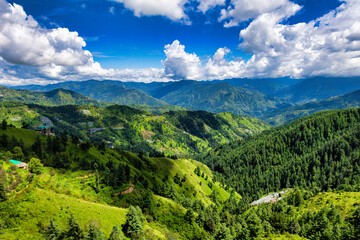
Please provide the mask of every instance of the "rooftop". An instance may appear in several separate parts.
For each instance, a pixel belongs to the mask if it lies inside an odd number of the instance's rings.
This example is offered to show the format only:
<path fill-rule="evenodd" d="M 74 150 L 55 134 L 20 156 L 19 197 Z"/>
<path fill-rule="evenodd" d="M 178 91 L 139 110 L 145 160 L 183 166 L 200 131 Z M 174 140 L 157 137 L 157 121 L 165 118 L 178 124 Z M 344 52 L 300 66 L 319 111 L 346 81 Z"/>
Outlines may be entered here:
<path fill-rule="evenodd" d="M 9 161 L 14 164 L 16 165 L 19 164 L 23 163 L 23 162 L 11 159 Z"/>

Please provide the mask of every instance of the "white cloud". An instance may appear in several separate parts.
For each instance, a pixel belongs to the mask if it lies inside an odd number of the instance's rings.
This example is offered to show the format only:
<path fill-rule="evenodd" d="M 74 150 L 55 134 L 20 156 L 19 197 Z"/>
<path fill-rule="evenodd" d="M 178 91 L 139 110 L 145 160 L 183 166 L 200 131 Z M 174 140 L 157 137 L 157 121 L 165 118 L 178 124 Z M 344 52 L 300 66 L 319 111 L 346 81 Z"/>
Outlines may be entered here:
<path fill-rule="evenodd" d="M 201 4 L 198 7 L 198 9 L 204 13 L 206 13 L 209 9 L 218 5 L 222 6 L 225 5 L 226 0 L 199 0 L 197 1 Z"/>
<path fill-rule="evenodd" d="M 39 65 L 51 64 L 62 65 L 81 65 L 87 62 L 89 58 L 82 49 L 86 44 L 82 38 L 78 36 L 78 32 L 71 32 L 65 28 L 49 29 L 44 29 L 39 26 L 38 22 L 34 20 L 32 16 L 26 14 L 21 5 L 15 4 L 11 5 L 4 0 L 0 0 L 0 56 L 7 61 L 16 64 Z"/>
<path fill-rule="evenodd" d="M 113 6 L 112 5 L 109 9 L 109 11 L 111 14 L 115 14 L 115 7 Z"/>
<path fill-rule="evenodd" d="M 290 76 L 296 78 L 325 75 L 336 76 L 360 76 L 360 2 L 356 0 L 348 0 L 335 10 L 311 22 L 286 25 L 282 21 L 293 15 L 301 8 L 297 5 L 284 0 L 284 4 L 274 9 L 268 8 L 255 14 L 249 25 L 240 32 L 240 40 L 239 48 L 253 56 L 249 60 L 235 59 L 231 60 L 231 52 L 227 47 L 219 48 L 211 58 L 203 60 L 195 53 L 189 53 L 185 51 L 185 46 L 176 40 L 171 44 L 165 46 L 166 59 L 162 62 L 165 68 L 161 69 L 152 68 L 146 69 L 127 69 L 123 70 L 102 68 L 100 63 L 94 61 L 93 56 L 90 52 L 83 49 L 85 42 L 76 32 L 70 32 L 67 28 L 44 29 L 18 5 L 11 5 L 4 1 L 0 0 L 0 84 L 14 85 L 36 83 L 46 83 L 50 81 L 86 80 L 91 79 L 106 79 L 143 82 L 176 80 L 181 79 L 206 80 L 247 77 L 277 77 Z M 236 24 L 244 18 L 235 17 L 230 20 L 229 24 Z"/>
<path fill-rule="evenodd" d="M 0 0 L 0 84 L 12 85 L 29 84 L 42 84 L 52 81 L 85 80 L 92 79 L 99 79 L 97 80 L 110 79 L 128 81 L 168 81 L 172 79 L 165 77 L 164 69 L 140 69 L 136 70 L 130 69 L 123 70 L 113 69 L 103 69 L 99 63 L 94 61 L 92 54 L 88 51 L 83 49 L 86 45 L 85 41 L 79 36 L 77 32 L 71 32 L 66 28 L 46 29 L 42 28 L 31 16 L 26 14 L 22 7 L 16 4 L 11 5 L 4 0 Z"/>
<path fill-rule="evenodd" d="M 170 44 L 165 46 L 165 53 L 167 57 L 163 64 L 165 68 L 165 74 L 169 77 L 176 79 L 203 80 L 221 79 L 239 77 L 244 73 L 245 69 L 245 65 L 244 61 L 240 59 L 232 61 L 226 61 L 225 56 L 231 52 L 226 48 L 221 48 L 217 50 L 213 57 L 209 59 L 206 63 L 202 64 L 199 57 L 194 53 L 189 53 L 185 52 L 185 46 L 180 44 L 179 40 L 175 40 L 170 46 Z"/>
<path fill-rule="evenodd" d="M 188 0 L 113 0 L 117 2 L 123 3 L 125 7 L 134 11 L 134 15 L 138 17 L 143 16 L 152 16 L 159 15 L 167 17 L 173 20 L 179 20 L 185 18 L 184 9 L 184 5 Z"/>
<path fill-rule="evenodd" d="M 360 75 L 360 29 L 360 1 L 350 0 L 345 2 L 337 9 L 327 14 L 320 18 L 308 23 L 301 23 L 293 25 L 285 25 L 281 23 L 282 15 L 276 12 L 263 14 L 259 16 L 245 29 L 240 32 L 240 38 L 243 40 L 239 47 L 254 55 L 247 64 L 248 74 L 252 76 L 258 76 L 277 77 L 281 76 L 304 77 L 321 75 L 342 76 L 349 76 Z"/>
<path fill-rule="evenodd" d="M 242 76 L 245 74 L 246 68 L 245 62 L 241 59 L 239 59 L 231 61 L 227 61 L 225 58 L 226 55 L 230 53 L 230 50 L 226 48 L 219 48 L 212 58 L 207 61 L 205 68 L 205 79 L 213 80 L 214 79 L 219 79 L 223 80 L 224 79 L 237 78 Z"/>
<path fill-rule="evenodd" d="M 272 1 L 266 0 L 231 0 L 231 5 L 226 9 L 222 9 L 220 18 L 218 19 L 221 21 L 226 20 L 225 27 L 229 27 L 238 26 L 242 22 L 255 18 L 263 14 L 276 12 L 283 18 L 288 17 L 292 15 L 301 8 L 300 6 L 288 0 L 270 0 Z"/>
<path fill-rule="evenodd" d="M 201 65 L 199 57 L 195 53 L 191 54 L 185 52 L 185 46 L 180 44 L 179 40 L 175 40 L 171 45 L 169 44 L 165 46 L 165 53 L 167 58 L 163 63 L 165 69 L 165 73 L 170 76 L 176 79 L 197 79 L 202 76 L 201 69 Z"/>

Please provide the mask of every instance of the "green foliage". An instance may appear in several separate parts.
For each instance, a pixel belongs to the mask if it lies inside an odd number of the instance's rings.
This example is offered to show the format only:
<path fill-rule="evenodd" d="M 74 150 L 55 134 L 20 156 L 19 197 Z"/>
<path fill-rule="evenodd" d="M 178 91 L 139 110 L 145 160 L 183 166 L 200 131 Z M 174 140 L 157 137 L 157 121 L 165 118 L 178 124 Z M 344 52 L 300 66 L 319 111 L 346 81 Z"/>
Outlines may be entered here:
<path fill-rule="evenodd" d="M 218 179 L 225 185 L 231 186 L 242 195 L 255 199 L 267 193 L 277 191 L 283 188 L 296 187 L 313 189 L 313 191 L 334 189 L 349 186 L 354 186 L 354 190 L 359 189 L 355 186 L 360 185 L 358 157 L 360 156 L 359 146 L 360 138 L 360 109 L 351 109 L 347 110 L 326 112 L 298 120 L 286 125 L 259 134 L 245 140 L 223 145 L 208 153 L 202 160 L 218 173 Z"/>
<path fill-rule="evenodd" d="M 112 230 L 112 231 L 108 240 L 122 240 L 123 238 L 122 234 L 120 230 L 117 225 L 115 225 Z"/>
<path fill-rule="evenodd" d="M 2 130 L 6 130 L 7 128 L 7 122 L 4 118 L 1 124 L 1 128 Z"/>
<path fill-rule="evenodd" d="M 104 148 L 105 143 L 122 149 L 140 153 L 147 153 L 151 156 L 162 156 L 166 155 L 177 158 L 206 151 L 219 144 L 241 139 L 249 135 L 270 128 L 270 126 L 256 119 L 242 117 L 228 113 L 213 114 L 202 112 L 193 112 L 181 111 L 181 113 L 168 113 L 158 116 L 126 106 L 114 105 L 104 109 L 92 106 L 82 106 L 70 105 L 53 107 L 15 103 L 2 103 L 0 110 L 0 120 L 6 119 L 16 126 L 21 128 L 21 123 L 18 119 L 28 122 L 32 127 L 41 124 L 40 117 L 44 116 L 50 119 L 54 125 L 53 129 L 56 134 L 64 133 L 76 141 L 82 140 L 85 145 L 81 144 L 85 148 L 87 141 L 99 143 L 99 148 Z M 89 129 L 97 129 L 94 133 Z"/>
<path fill-rule="evenodd" d="M 30 171 L 31 172 L 37 174 L 41 174 L 41 173 L 43 170 L 43 165 L 39 159 L 35 158 L 31 158 L 30 162 L 28 163 L 28 167 Z"/>
<path fill-rule="evenodd" d="M 7 199 L 6 191 L 5 186 L 3 181 L 0 181 L 0 202 L 6 201 Z"/>
<path fill-rule="evenodd" d="M 219 240 L 232 240 L 233 238 L 233 236 L 232 236 L 229 228 L 224 224 L 220 224 L 220 225 L 214 237 L 214 239 Z"/>
<path fill-rule="evenodd" d="M 360 107 L 360 91 L 357 91 L 336 97 L 331 97 L 327 99 L 319 101 L 307 103 L 305 104 L 293 106 L 273 111 L 262 116 L 261 119 L 273 125 L 280 125 L 291 121 L 296 119 L 310 115 L 317 112 L 335 109 L 342 109 Z"/>
<path fill-rule="evenodd" d="M 143 232 L 144 230 L 144 225 L 145 219 L 140 208 L 137 205 L 136 207 L 130 206 L 129 210 L 126 216 L 126 222 L 123 226 L 123 230 L 126 235 L 133 238 L 139 238 Z"/>
<path fill-rule="evenodd" d="M 44 238 L 47 240 L 58 240 L 60 238 L 61 232 L 61 231 L 56 223 L 51 219 L 50 222 L 50 224 L 45 228 L 44 233 Z"/>
<path fill-rule="evenodd" d="M 68 224 L 69 228 L 67 232 L 66 233 L 66 238 L 74 240 L 79 240 L 83 239 L 85 234 L 83 230 L 76 219 L 75 219 L 73 215 L 71 215 L 70 219 L 69 217 L 69 222 Z"/>
<path fill-rule="evenodd" d="M 78 104 L 83 104 L 99 106 L 103 106 L 106 104 L 102 104 L 97 101 L 85 96 L 75 92 L 69 90 L 61 89 L 57 89 L 47 92 L 37 92 L 22 90 L 17 90 L 4 87 L 0 86 L 0 90 L 2 91 L 2 96 L 0 102 L 10 102 L 8 101 L 17 102 L 32 103 L 36 104 L 51 105 L 55 105 Z"/>
<path fill-rule="evenodd" d="M 90 223 L 89 226 L 89 230 L 88 234 L 87 239 L 92 240 L 105 240 L 105 237 L 103 233 L 94 223 Z"/>

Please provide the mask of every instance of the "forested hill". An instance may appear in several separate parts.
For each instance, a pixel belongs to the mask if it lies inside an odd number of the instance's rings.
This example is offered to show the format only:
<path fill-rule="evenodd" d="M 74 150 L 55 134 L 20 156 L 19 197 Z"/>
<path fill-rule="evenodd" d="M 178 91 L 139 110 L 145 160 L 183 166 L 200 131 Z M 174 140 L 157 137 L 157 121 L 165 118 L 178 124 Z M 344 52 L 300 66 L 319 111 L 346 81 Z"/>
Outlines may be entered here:
<path fill-rule="evenodd" d="M 106 105 L 100 103 L 97 101 L 88 97 L 73 91 L 62 89 L 57 89 L 47 92 L 39 92 L 23 90 L 17 90 L 0 86 L 0 102 L 9 102 L 7 101 L 30 103 L 48 105 L 56 105 L 79 104 L 84 104 L 88 105 L 101 106 Z"/>
<path fill-rule="evenodd" d="M 82 94 L 100 101 L 105 102 L 121 104 L 144 104 L 152 106 L 156 106 L 169 105 L 165 102 L 154 98 L 150 96 L 141 90 L 133 89 L 103 81 L 88 80 L 90 81 L 78 82 L 66 82 L 55 84 L 51 84 L 44 86 L 37 85 L 21 86 L 15 88 L 42 91 L 49 91 L 54 89 L 61 88 L 70 90 L 75 91 Z"/>
<path fill-rule="evenodd" d="M 186 80 L 177 82 L 159 83 L 152 83 L 148 84 L 142 83 L 127 83 L 115 81 L 100 81 L 91 80 L 83 82 L 67 82 L 44 86 L 39 86 L 33 85 L 16 87 L 24 89 L 47 91 L 56 88 L 63 88 L 72 90 L 101 101 L 122 104 L 144 104 L 152 106 L 159 106 L 171 104 L 177 106 L 216 113 L 223 112 L 231 112 L 235 114 L 245 115 L 257 117 L 265 113 L 273 110 L 291 106 L 292 104 L 286 100 L 268 96 L 255 90 L 232 86 L 224 82 L 218 83 L 202 82 Z"/>
<path fill-rule="evenodd" d="M 261 196 L 266 193 L 290 187 L 299 187 L 316 190 L 327 190 L 338 188 L 352 189 L 358 187 L 360 183 L 360 109 L 349 109 L 347 110 L 336 110 L 320 113 L 294 121 L 288 124 L 264 132 L 243 141 L 238 141 L 223 145 L 208 153 L 202 160 L 205 163 L 218 173 L 219 179 L 233 187 L 243 196 L 248 196 L 253 199 Z"/>
<path fill-rule="evenodd" d="M 40 117 L 45 117 L 52 121 L 53 127 L 56 132 L 61 132 L 66 131 L 79 137 L 84 140 L 88 139 L 98 143 L 103 143 L 135 152 L 153 152 L 160 151 L 168 155 L 181 155 L 198 154 L 220 144 L 241 139 L 247 136 L 270 128 L 269 125 L 257 119 L 243 117 L 229 113 L 224 113 L 216 114 L 199 111 L 180 111 L 159 115 L 155 115 L 145 111 L 139 110 L 123 105 L 114 105 L 104 108 L 82 105 L 54 106 L 29 105 L 20 103 L 0 103 L 0 121 L 5 120 L 10 124 L 20 127 L 25 123 L 30 126 L 35 126 L 42 123 Z"/>
<path fill-rule="evenodd" d="M 257 117 L 269 111 L 286 107 L 291 106 L 290 102 L 273 97 L 268 96 L 255 90 L 248 89 L 232 86 L 226 83 L 201 83 L 194 81 L 179 81 L 181 82 L 176 82 L 171 85 L 159 89 L 161 94 L 156 96 L 161 97 L 161 99 L 171 104 L 183 107 L 185 107 L 217 113 L 222 112 L 230 112 L 241 115 L 245 115 Z"/>
<path fill-rule="evenodd" d="M 209 239 L 221 222 L 215 217 L 220 215 L 220 209 L 225 208 L 225 204 L 239 200 L 240 196 L 234 192 L 227 191 L 214 179 L 210 170 L 204 165 L 193 160 L 183 159 L 170 159 L 160 155 L 148 156 L 110 148 L 90 142 L 81 142 L 75 136 L 71 137 L 65 133 L 55 137 L 42 135 L 30 130 L 13 128 L 2 122 L 0 128 L 0 239 L 76 239 L 80 240 L 91 239 L 176 239 Z M 9 159 L 28 163 L 29 171 L 16 167 Z M 117 238 L 109 238 L 114 225 L 118 227 Z M 201 213 L 200 225 L 194 224 L 195 217 Z M 210 220 L 209 224 L 203 223 Z"/>
<path fill-rule="evenodd" d="M 301 105 L 294 106 L 273 111 L 266 114 L 262 117 L 263 120 L 273 125 L 280 125 L 284 123 L 289 122 L 298 118 L 306 116 L 321 111 L 336 109 L 342 109 L 360 107 L 360 91 L 354 91 L 356 92 L 349 93 L 344 95 L 333 97 L 323 100 L 309 103 Z"/>

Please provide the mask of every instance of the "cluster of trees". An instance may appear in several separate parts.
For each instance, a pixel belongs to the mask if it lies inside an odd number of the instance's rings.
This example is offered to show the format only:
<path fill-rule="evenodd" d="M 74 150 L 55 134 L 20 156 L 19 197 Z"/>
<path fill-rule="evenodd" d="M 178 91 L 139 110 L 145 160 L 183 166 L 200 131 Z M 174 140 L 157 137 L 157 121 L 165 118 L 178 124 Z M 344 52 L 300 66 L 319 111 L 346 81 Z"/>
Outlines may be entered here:
<path fill-rule="evenodd" d="M 72 215 L 71 215 L 68 221 L 68 225 L 66 229 L 60 229 L 58 225 L 52 220 L 50 220 L 50 224 L 44 229 L 44 239 L 49 240 L 60 240 L 64 239 L 83 240 L 87 239 L 92 240 L 123 240 L 124 237 L 121 231 L 117 225 L 114 226 L 110 235 L 107 239 L 104 234 L 94 222 L 90 222 L 86 231 Z"/>
<path fill-rule="evenodd" d="M 112 231 L 107 239 L 105 235 L 98 226 L 94 222 L 90 222 L 87 227 L 87 229 L 83 228 L 77 220 L 76 220 L 72 214 L 68 220 L 68 224 L 66 229 L 60 229 L 55 221 L 51 220 L 48 226 L 44 230 L 44 238 L 47 240 L 59 240 L 63 239 L 86 240 L 123 240 L 124 238 L 123 233 L 128 237 L 132 239 L 140 239 L 142 236 L 143 238 L 144 228 L 146 220 L 141 210 L 138 206 L 130 206 L 128 212 L 126 216 L 126 221 L 124 225 L 122 225 L 122 232 L 117 225 L 113 226 Z"/>
<path fill-rule="evenodd" d="M 232 187 L 243 196 L 247 196 L 254 200 L 267 193 L 277 191 L 284 188 L 298 187 L 310 189 L 316 192 L 339 188 L 355 191 L 359 191 L 360 179 L 360 166 L 358 160 L 360 156 L 360 109 L 351 109 L 347 110 L 326 112 L 303 119 L 298 120 L 284 126 L 267 131 L 242 141 L 236 142 L 221 146 L 210 152 L 200 160 L 207 164 L 210 168 L 217 172 L 218 180 L 224 184 Z"/>

